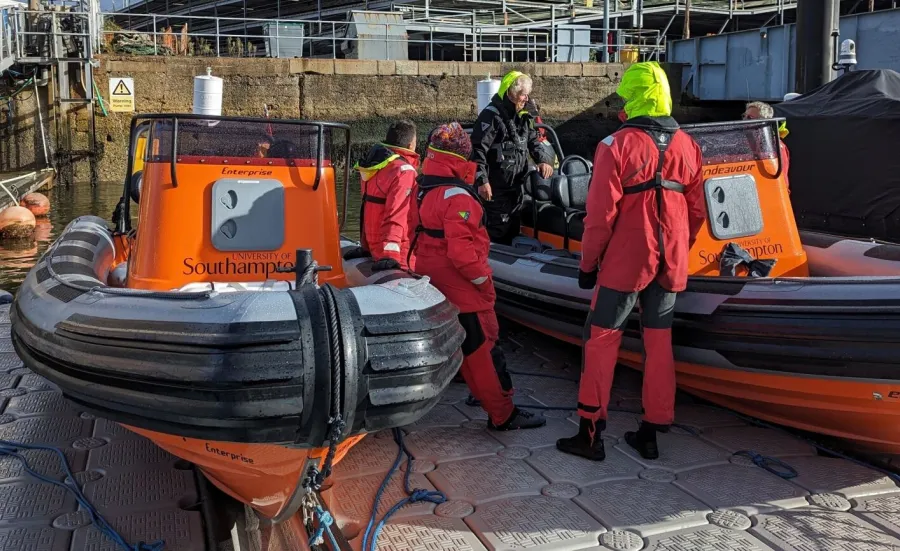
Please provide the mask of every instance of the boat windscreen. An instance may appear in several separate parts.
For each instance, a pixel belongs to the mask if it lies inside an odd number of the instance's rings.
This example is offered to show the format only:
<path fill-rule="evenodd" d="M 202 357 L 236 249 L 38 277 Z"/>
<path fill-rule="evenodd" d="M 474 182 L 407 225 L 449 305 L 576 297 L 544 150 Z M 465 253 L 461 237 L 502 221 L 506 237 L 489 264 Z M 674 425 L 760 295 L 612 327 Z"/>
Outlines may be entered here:
<path fill-rule="evenodd" d="M 776 158 L 779 145 L 777 126 L 772 120 L 762 120 L 758 121 L 736 121 L 732 123 L 720 123 L 705 125 L 686 125 L 682 127 L 699 145 L 703 154 L 703 161 L 705 165 L 758 161 Z"/>
<path fill-rule="evenodd" d="M 177 132 L 174 118 L 153 120 L 150 139 L 153 145 L 148 154 L 151 161 L 164 162 L 171 158 L 173 137 L 177 133 L 177 157 L 261 158 L 285 160 L 316 160 L 318 156 L 318 140 L 319 126 L 312 124 L 302 124 L 272 120 L 261 120 L 257 121 L 220 119 L 177 119 Z M 326 162 L 330 159 L 332 129 L 326 126 L 323 130 L 323 157 Z"/>

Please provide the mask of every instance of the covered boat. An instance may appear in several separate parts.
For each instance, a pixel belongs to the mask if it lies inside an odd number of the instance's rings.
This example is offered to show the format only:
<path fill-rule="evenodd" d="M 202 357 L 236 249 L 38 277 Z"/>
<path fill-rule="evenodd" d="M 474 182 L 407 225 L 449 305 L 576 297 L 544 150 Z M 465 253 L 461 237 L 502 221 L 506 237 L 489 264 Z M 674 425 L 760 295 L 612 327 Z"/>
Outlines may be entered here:
<path fill-rule="evenodd" d="M 791 152 L 791 199 L 800 229 L 858 237 L 900 241 L 900 155 L 895 154 L 900 140 L 900 74 L 892 70 L 860 70 L 847 72 L 834 80 L 799 97 L 775 105 L 776 116 L 787 118 L 790 131 L 784 140 Z"/>
<path fill-rule="evenodd" d="M 58 385 L 69 399 L 100 416 L 122 423 L 170 452 L 198 465 L 215 484 L 272 520 L 283 520 L 297 511 L 311 467 L 328 470 L 327 452 L 337 461 L 364 433 L 413 423 L 432 408 L 461 365 L 463 333 L 455 308 L 425 279 L 400 271 L 372 273 L 368 260 L 342 261 L 334 167 L 330 155 L 338 145 L 349 152 L 349 128 L 337 124 L 186 115 L 145 115 L 133 119 L 128 175 L 111 230 L 99 217 L 85 216 L 73 220 L 30 272 L 18 292 L 11 313 L 14 348 L 29 368 Z M 139 223 L 132 229 L 131 203 L 139 204 Z M 333 134 L 346 132 L 346 141 L 336 145 Z"/>
<path fill-rule="evenodd" d="M 868 450 L 900 454 L 900 293 L 900 246 L 797 231 L 779 158 L 778 120 L 685 126 L 704 151 L 704 185 L 708 217 L 691 252 L 689 288 L 678 296 L 673 331 L 679 387 L 718 404 L 774 422 L 847 439 Z M 550 180 L 532 178 L 523 216 L 527 226 L 512 247 L 493 245 L 491 258 L 498 298 L 498 313 L 552 336 L 580 345 L 592 293 L 577 286 L 578 259 L 591 166 L 584 158 L 569 156 Z M 620 359 L 623 364 L 640 369 L 643 360 L 637 311 L 629 319 Z M 768 277 L 750 277 L 756 260 L 775 260 Z M 723 275 L 722 268 L 734 270 L 734 275 Z"/>

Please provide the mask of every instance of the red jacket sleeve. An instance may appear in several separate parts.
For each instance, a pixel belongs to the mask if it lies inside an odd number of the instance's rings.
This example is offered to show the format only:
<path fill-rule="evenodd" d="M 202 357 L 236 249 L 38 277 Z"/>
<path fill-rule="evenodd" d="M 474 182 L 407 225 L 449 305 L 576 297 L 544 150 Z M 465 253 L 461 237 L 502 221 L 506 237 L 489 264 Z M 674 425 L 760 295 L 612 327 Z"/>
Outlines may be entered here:
<path fill-rule="evenodd" d="M 362 199 L 366 194 L 368 182 L 360 180 L 361 190 L 360 216 L 359 239 L 360 247 L 366 251 L 371 251 L 371 248 L 367 241 L 365 229 L 362 225 L 362 210 L 366 208 L 366 203 Z"/>
<path fill-rule="evenodd" d="M 619 172 L 619 163 L 613 148 L 615 136 L 609 136 L 598 144 L 593 161 L 593 173 L 588 193 L 582 243 L 582 254 L 580 267 L 582 271 L 591 272 L 598 270 L 602 257 L 611 238 L 615 221 L 618 213 L 618 204 L 623 195 L 622 183 Z"/>
<path fill-rule="evenodd" d="M 392 258 L 399 261 L 406 260 L 401 258 L 401 245 L 408 235 L 408 220 L 412 189 L 415 183 L 416 171 L 411 165 L 404 163 L 398 167 L 397 177 L 391 183 L 386 195 L 386 200 L 381 228 L 381 239 L 385 257 Z"/>
<path fill-rule="evenodd" d="M 691 163 L 695 171 L 692 179 L 687 187 L 687 191 L 685 195 L 688 209 L 690 238 L 689 246 L 692 247 L 701 228 L 707 216 L 707 210 L 703 182 L 703 170 L 702 151 L 696 143 L 692 143 L 692 156 Z"/>
<path fill-rule="evenodd" d="M 477 285 L 482 283 L 492 274 L 487 258 L 480 258 L 477 253 L 475 234 L 480 231 L 486 231 L 481 225 L 481 206 L 466 192 L 452 194 L 446 201 L 446 208 L 443 214 L 443 225 L 447 247 L 447 254 L 450 261 L 464 278 Z M 446 193 L 450 193 L 459 188 L 450 188 Z"/>
<path fill-rule="evenodd" d="M 781 152 L 782 173 L 788 193 L 790 194 L 789 181 L 789 176 L 790 154 L 788 149 L 784 142 L 780 142 Z"/>

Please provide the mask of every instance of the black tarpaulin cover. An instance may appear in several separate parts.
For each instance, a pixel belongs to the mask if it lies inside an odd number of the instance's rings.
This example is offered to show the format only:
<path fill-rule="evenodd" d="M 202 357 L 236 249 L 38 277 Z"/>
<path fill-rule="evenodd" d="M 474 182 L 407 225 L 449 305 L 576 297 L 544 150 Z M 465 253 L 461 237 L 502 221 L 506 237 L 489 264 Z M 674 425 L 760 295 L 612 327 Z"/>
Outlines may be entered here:
<path fill-rule="evenodd" d="M 837 79 L 798 98 L 775 106 L 776 116 L 786 118 L 789 133 L 784 141 L 790 152 L 789 180 L 793 207 L 799 227 L 851 236 L 873 237 L 900 242 L 900 73 L 889 70 L 866 70 L 847 73 Z"/>

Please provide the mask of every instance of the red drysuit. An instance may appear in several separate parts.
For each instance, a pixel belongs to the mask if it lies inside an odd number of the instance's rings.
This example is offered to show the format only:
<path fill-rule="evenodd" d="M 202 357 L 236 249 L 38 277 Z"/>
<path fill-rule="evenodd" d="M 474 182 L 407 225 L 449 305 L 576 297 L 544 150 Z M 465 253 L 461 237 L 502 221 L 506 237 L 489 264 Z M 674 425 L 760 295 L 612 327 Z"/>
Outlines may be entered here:
<path fill-rule="evenodd" d="M 418 203 L 412 219 L 417 235 L 415 243 L 416 272 L 430 277 L 431 283 L 447 297 L 461 312 L 459 319 L 468 334 L 462 348 L 465 356 L 461 372 L 474 397 L 479 400 L 496 426 L 510 420 L 514 407 L 509 392 L 503 390 L 490 353 L 500 335 L 494 307 L 496 297 L 488 261 L 490 242 L 484 223 L 484 211 L 473 187 L 475 165 L 463 157 L 429 147 L 423 166 L 423 173 L 419 180 Z"/>
<path fill-rule="evenodd" d="M 606 419 L 610 388 L 626 319 L 636 303 L 640 299 L 645 358 L 644 397 L 645 421 L 660 426 L 673 422 L 675 381 L 671 336 L 672 316 L 676 292 L 686 289 L 690 247 L 705 218 L 705 204 L 702 187 L 702 161 L 700 147 L 669 117 L 637 117 L 629 120 L 624 127 L 598 144 L 594 159 L 594 171 L 588 194 L 580 270 L 585 273 L 598 273 L 588 327 L 591 333 L 584 350 L 585 361 L 579 393 L 579 416 L 596 421 Z M 659 163 L 663 169 L 657 174 Z"/>
<path fill-rule="evenodd" d="M 414 151 L 384 144 L 377 144 L 369 152 L 365 160 L 358 164 L 356 168 L 361 174 L 362 203 L 360 216 L 361 226 L 361 246 L 370 252 L 375 261 L 388 258 L 398 261 L 403 269 L 411 268 L 407 264 L 409 245 L 410 226 L 409 222 L 410 204 L 414 199 L 419 156 Z"/>
<path fill-rule="evenodd" d="M 783 141 L 780 141 L 781 158 L 782 170 L 782 174 L 789 194 L 790 194 L 789 181 L 788 175 L 790 162 L 790 154 L 788 148 Z"/>

